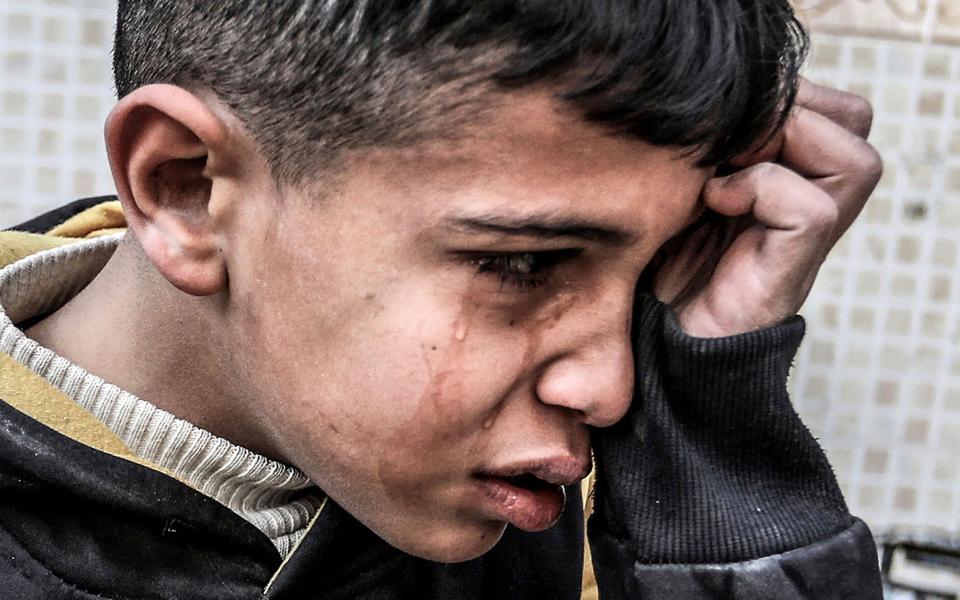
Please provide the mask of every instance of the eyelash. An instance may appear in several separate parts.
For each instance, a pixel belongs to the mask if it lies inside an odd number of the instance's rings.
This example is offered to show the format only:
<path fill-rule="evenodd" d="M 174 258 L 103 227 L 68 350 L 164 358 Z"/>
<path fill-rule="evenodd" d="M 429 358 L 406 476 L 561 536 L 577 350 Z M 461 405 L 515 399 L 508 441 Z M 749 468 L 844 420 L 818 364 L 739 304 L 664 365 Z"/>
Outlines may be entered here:
<path fill-rule="evenodd" d="M 547 282 L 552 268 L 581 251 L 577 249 L 567 249 L 535 252 L 521 252 L 499 253 L 471 257 L 470 263 L 475 266 L 478 274 L 488 274 L 497 277 L 502 286 L 508 284 L 520 291 L 531 290 L 542 286 Z"/>

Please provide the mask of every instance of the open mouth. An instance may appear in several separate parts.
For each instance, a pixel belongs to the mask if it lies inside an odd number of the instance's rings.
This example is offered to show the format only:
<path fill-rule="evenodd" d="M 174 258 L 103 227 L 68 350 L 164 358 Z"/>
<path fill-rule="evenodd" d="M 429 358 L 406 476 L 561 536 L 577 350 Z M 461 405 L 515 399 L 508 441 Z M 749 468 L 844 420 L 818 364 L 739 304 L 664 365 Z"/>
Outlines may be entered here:
<path fill-rule="evenodd" d="M 502 479 L 511 485 L 531 491 L 536 491 L 549 488 L 560 487 L 549 483 L 529 473 L 526 473 L 521 475 L 509 477 L 503 477 Z"/>
<path fill-rule="evenodd" d="M 552 526 L 561 516 L 565 502 L 565 491 L 562 485 L 550 483 L 529 473 L 513 476 L 500 476 L 481 474 L 476 476 L 480 490 L 495 514 L 505 521 L 524 531 L 542 531 Z"/>

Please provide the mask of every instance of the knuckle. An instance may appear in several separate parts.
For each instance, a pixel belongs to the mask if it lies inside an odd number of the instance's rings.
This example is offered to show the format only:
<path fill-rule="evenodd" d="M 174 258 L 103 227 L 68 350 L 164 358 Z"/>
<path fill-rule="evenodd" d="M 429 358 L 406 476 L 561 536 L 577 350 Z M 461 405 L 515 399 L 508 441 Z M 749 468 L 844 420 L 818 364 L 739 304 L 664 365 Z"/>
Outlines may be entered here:
<path fill-rule="evenodd" d="M 876 186 L 882 176 L 884 168 L 883 160 L 880 154 L 872 145 L 864 143 L 862 151 L 857 155 L 857 170 L 860 174 L 865 185 L 872 189 Z"/>
<path fill-rule="evenodd" d="M 851 125 L 858 134 L 865 138 L 871 128 L 873 120 L 873 108 L 870 102 L 865 98 L 859 95 L 851 93 L 846 93 L 846 105 L 845 109 L 851 122 Z"/>

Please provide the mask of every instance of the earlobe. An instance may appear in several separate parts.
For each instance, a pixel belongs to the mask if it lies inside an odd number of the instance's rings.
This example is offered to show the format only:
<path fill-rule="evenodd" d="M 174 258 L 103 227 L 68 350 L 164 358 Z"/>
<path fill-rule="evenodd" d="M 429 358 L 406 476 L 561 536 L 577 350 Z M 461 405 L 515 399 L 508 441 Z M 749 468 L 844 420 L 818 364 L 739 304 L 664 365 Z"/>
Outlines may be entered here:
<path fill-rule="evenodd" d="M 229 147 L 227 127 L 203 101 L 184 89 L 169 85 L 151 85 L 140 88 L 123 98 L 108 117 L 105 133 L 109 158 L 116 186 L 130 229 L 135 235 L 147 257 L 167 280 L 179 289 L 193 295 L 209 295 L 224 289 L 227 277 L 225 261 L 220 251 L 221 230 L 209 210 L 211 196 L 217 192 L 218 163 L 227 162 L 223 155 Z"/>

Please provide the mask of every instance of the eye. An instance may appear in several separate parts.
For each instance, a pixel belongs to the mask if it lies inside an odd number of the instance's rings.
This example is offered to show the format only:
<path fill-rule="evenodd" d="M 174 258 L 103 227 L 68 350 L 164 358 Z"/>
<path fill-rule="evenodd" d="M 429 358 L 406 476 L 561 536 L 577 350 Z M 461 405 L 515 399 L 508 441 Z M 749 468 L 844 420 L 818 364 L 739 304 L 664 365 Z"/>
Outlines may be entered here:
<path fill-rule="evenodd" d="M 580 249 L 557 250 L 530 252 L 514 252 L 479 255 L 471 257 L 470 262 L 476 267 L 478 274 L 485 274 L 497 277 L 501 285 L 509 284 L 519 290 L 526 290 L 539 287 L 546 283 L 553 268 L 564 261 L 580 253 Z"/>

